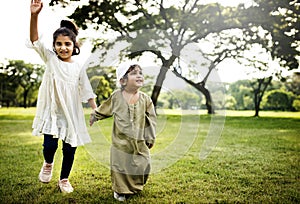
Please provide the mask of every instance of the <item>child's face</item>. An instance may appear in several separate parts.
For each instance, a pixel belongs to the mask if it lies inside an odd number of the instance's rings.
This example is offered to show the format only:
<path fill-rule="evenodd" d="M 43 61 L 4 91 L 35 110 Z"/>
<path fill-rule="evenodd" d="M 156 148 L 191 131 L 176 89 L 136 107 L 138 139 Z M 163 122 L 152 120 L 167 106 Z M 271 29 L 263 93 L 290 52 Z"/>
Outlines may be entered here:
<path fill-rule="evenodd" d="M 144 82 L 144 79 L 142 71 L 139 67 L 135 67 L 133 70 L 128 73 L 127 78 L 126 87 L 130 88 L 131 89 L 135 89 L 135 88 L 137 89 L 143 86 Z"/>
<path fill-rule="evenodd" d="M 63 61 L 67 62 L 71 62 L 71 58 L 74 48 L 74 44 L 68 36 L 58 35 L 54 44 L 54 48 L 59 58 Z"/>

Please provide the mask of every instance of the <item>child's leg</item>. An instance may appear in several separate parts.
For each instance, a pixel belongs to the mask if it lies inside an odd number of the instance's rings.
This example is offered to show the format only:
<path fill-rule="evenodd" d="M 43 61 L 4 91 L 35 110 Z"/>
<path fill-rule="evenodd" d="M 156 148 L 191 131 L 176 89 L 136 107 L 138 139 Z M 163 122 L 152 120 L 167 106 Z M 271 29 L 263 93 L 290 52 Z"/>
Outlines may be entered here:
<path fill-rule="evenodd" d="M 57 149 L 58 145 L 58 138 L 54 138 L 52 137 L 54 136 L 45 134 L 44 136 L 43 151 L 44 158 L 46 162 L 46 163 L 50 164 L 53 163 L 55 153 Z"/>
<path fill-rule="evenodd" d="M 68 178 L 73 164 L 75 152 L 76 152 L 76 147 L 71 147 L 71 145 L 63 141 L 63 155 L 62 168 L 61 172 L 60 179 L 66 179 Z"/>
<path fill-rule="evenodd" d="M 52 177 L 53 164 L 54 156 L 58 146 L 58 139 L 52 137 L 54 136 L 50 135 L 45 134 L 44 137 L 43 150 L 44 160 L 43 165 L 39 174 L 39 180 L 42 182 L 46 183 L 50 182 L 50 181 Z"/>

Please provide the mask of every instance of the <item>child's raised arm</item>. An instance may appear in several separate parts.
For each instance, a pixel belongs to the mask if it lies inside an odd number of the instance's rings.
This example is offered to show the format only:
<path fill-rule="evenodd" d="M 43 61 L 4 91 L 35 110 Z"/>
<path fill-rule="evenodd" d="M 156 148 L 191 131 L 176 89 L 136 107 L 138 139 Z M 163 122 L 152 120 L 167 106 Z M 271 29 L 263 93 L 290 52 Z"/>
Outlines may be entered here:
<path fill-rule="evenodd" d="M 43 5 L 43 1 L 42 3 L 41 0 L 31 0 L 30 11 L 31 11 L 30 26 L 30 38 L 31 42 L 38 40 L 38 15 L 42 9 Z"/>

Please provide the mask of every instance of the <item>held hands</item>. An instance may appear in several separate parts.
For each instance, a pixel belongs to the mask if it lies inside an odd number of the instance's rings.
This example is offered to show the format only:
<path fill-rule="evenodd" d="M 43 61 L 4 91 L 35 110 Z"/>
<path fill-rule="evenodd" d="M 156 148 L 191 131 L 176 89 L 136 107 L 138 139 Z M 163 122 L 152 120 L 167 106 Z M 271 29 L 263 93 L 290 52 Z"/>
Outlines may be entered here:
<path fill-rule="evenodd" d="M 40 0 L 31 0 L 30 11 L 31 9 L 31 14 L 35 14 L 38 15 L 42 9 L 43 5 L 43 2 Z"/>
<path fill-rule="evenodd" d="M 91 127 L 94 123 L 94 122 L 98 121 L 97 120 L 95 116 L 96 114 L 94 110 L 90 115 L 89 123 Z"/>
<path fill-rule="evenodd" d="M 146 141 L 146 146 L 150 149 L 155 145 L 147 142 Z"/>

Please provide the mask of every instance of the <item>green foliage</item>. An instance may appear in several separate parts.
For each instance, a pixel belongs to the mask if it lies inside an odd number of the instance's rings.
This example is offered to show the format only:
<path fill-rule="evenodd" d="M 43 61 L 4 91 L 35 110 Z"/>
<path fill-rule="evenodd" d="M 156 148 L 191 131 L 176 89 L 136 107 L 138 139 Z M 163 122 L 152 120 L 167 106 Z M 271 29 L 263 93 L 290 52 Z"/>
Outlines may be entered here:
<path fill-rule="evenodd" d="M 273 59 L 279 61 L 281 66 L 290 69 L 296 69 L 299 65 L 297 58 L 299 54 L 299 4 L 295 1 L 287 1 L 277 0 L 273 1 L 263 0 L 255 0 L 251 7 L 246 7 L 242 5 L 236 8 L 224 7 L 216 3 L 203 5 L 201 1 L 181 1 L 167 4 L 163 1 L 142 0 L 138 1 L 105 0 L 101 1 L 89 0 L 87 4 L 78 6 L 71 16 L 81 28 L 86 29 L 91 27 L 102 32 L 115 31 L 118 37 L 115 42 L 122 41 L 128 42 L 128 47 L 120 55 L 132 58 L 140 56 L 145 52 L 152 52 L 160 60 L 162 67 L 152 94 L 155 105 L 159 94 L 166 75 L 166 69 L 170 69 L 174 62 L 180 55 L 183 49 L 191 44 L 200 42 L 204 40 L 213 41 L 221 39 L 220 43 L 216 45 L 212 53 L 206 53 L 203 49 L 198 55 L 209 55 L 213 58 L 212 69 L 223 60 L 228 57 L 245 59 L 245 55 L 240 53 L 249 50 L 254 46 L 258 46 Z M 252 88 L 254 95 L 254 108 L 259 112 L 261 100 L 271 78 L 266 78 L 265 83 L 261 78 L 256 81 L 259 87 Z M 258 70 L 268 70 L 267 61 L 260 61 L 255 57 L 246 60 Z M 96 47 L 111 48 L 113 43 L 108 43 L 104 40 L 95 39 Z M 60 4 L 65 6 L 69 3 L 78 0 L 51 0 L 50 5 Z M 243 104 L 244 96 L 237 101 L 237 109 L 251 108 L 247 105 Z M 221 33 L 231 33 L 232 30 L 239 30 L 241 34 L 235 36 L 231 34 L 220 38 Z M 169 50 L 168 56 L 161 50 Z M 272 73 L 280 77 L 281 73 Z M 244 100 L 249 101 L 249 95 Z M 210 100 L 207 104 L 211 104 Z"/>
<path fill-rule="evenodd" d="M 293 105 L 297 95 L 291 91 L 283 91 L 287 89 L 289 90 L 293 90 L 297 93 L 297 89 L 291 89 L 290 85 L 294 83 L 294 81 L 287 82 L 274 81 L 267 87 L 266 92 L 262 99 L 262 103 L 261 106 L 262 110 L 275 110 L 290 111 L 299 110 Z M 254 105 L 253 100 L 254 102 L 253 88 L 249 80 L 240 80 L 229 85 L 228 93 L 236 100 L 236 110 L 254 110 Z M 297 107 L 297 102 L 295 102 L 295 103 Z M 231 109 L 230 107 L 227 108 Z"/>
<path fill-rule="evenodd" d="M 20 60 L 9 60 L 7 64 L 2 64 L 0 67 L 0 71 L 1 75 L 0 76 L 3 80 L 0 81 L 1 85 L 1 91 L 0 95 L 1 103 L 6 103 L 6 106 L 22 104 L 23 107 L 31 106 L 36 100 L 36 92 L 41 82 L 44 68 L 44 66 L 36 64 L 25 63 L 24 61 Z"/>
<path fill-rule="evenodd" d="M 225 126 L 218 144 L 206 160 L 199 160 L 199 153 L 210 125 L 211 117 L 207 115 L 201 115 L 199 131 L 196 139 L 187 153 L 171 166 L 151 175 L 149 180 L 142 192 L 129 198 L 126 203 L 271 203 L 300 203 L 299 182 L 300 171 L 299 162 L 300 148 L 299 144 L 300 118 L 299 114 L 292 119 L 288 114 L 277 112 L 275 116 L 271 116 L 269 112 L 262 112 L 266 116 L 258 118 L 241 116 L 227 116 Z M 40 183 L 37 177 L 43 161 L 42 148 L 42 138 L 31 136 L 31 125 L 35 109 L 6 109 L 0 109 L 0 146 L 1 150 L 0 155 L 1 162 L 0 169 L 0 203 L 118 203 L 114 200 L 112 192 L 109 169 L 93 158 L 86 147 L 79 147 L 77 151 L 74 165 L 70 177 L 70 181 L 74 188 L 74 193 L 62 195 L 57 186 L 57 181 L 59 177 L 62 156 L 60 142 L 55 159 L 53 179 L 49 184 Z M 151 151 L 162 151 L 174 138 L 174 128 L 166 128 L 163 135 L 158 138 L 158 142 Z M 166 117 L 177 130 L 181 125 L 180 117 L 184 117 L 191 125 L 197 115 L 190 115 L 184 116 L 172 115 L 162 116 L 158 117 L 158 124 L 162 125 Z M 97 128 L 95 132 L 89 129 L 96 136 L 104 131 L 109 135 L 112 123 L 108 121 L 101 124 L 101 129 Z M 192 136 L 187 134 L 185 136 L 187 140 Z M 241 114 L 237 111 L 232 113 Z"/>
<path fill-rule="evenodd" d="M 16 99 L 16 94 L 14 85 L 12 84 L 8 78 L 7 74 L 1 73 L 0 74 L 0 78 L 1 92 L 0 96 L 1 106 L 5 106 L 8 107 L 13 104 L 16 104 L 15 97 Z"/>
<path fill-rule="evenodd" d="M 236 107 L 237 103 L 234 97 L 230 95 L 226 95 L 225 102 L 225 108 L 228 110 L 236 110 Z"/>
<path fill-rule="evenodd" d="M 300 96 L 300 72 L 294 72 L 293 75 L 288 77 L 285 82 L 285 87 L 287 90 L 288 91 L 293 93 L 297 96 Z"/>
<path fill-rule="evenodd" d="M 250 29 L 245 29 L 249 37 L 249 42 L 261 44 L 271 55 L 273 59 L 280 59 L 280 65 L 288 69 L 297 69 L 299 65 L 297 58 L 299 55 L 299 49 L 297 48 L 299 45 L 299 18 L 300 20 L 299 11 L 300 7 L 297 1 L 289 1 L 275 0 L 271 1 L 265 0 L 254 0 L 256 6 L 251 7 L 246 9 L 239 10 L 245 15 L 244 23 L 248 24 Z M 261 36 L 258 32 L 260 26 L 262 28 L 266 31 L 265 35 Z"/>
<path fill-rule="evenodd" d="M 201 97 L 195 93 L 189 91 L 189 89 L 187 90 L 175 90 L 168 92 L 163 92 L 160 97 L 158 102 L 160 102 L 158 104 L 160 108 L 173 109 L 179 108 L 185 110 L 189 109 L 190 110 L 196 109 L 200 109 L 202 100 L 201 101 Z"/>
<path fill-rule="evenodd" d="M 197 42 L 208 35 L 235 28 L 242 30 L 244 36 L 242 40 L 247 43 L 236 49 L 245 49 L 249 45 L 258 43 L 271 53 L 273 59 L 279 59 L 282 66 L 291 69 L 298 68 L 298 63 L 296 57 L 299 53 L 297 46 L 299 39 L 297 35 L 299 31 L 299 5 L 294 1 L 280 1 L 254 0 L 253 6 L 246 8 L 242 5 L 237 8 L 223 7 L 218 4 L 210 4 L 204 5 L 199 2 L 193 1 L 191 2 L 187 1 L 168 5 L 154 1 L 145 0 L 139 1 L 122 1 L 118 0 L 112 1 L 103 1 L 89 0 L 88 4 L 78 7 L 70 17 L 74 19 L 81 28 L 86 29 L 90 24 L 94 29 L 98 30 L 104 27 L 107 30 L 113 30 L 124 36 L 133 31 L 137 34 L 145 37 L 143 42 L 153 42 L 160 40 L 169 39 L 162 44 L 158 43 L 154 50 L 159 52 L 157 48 L 169 46 L 174 53 L 179 53 L 183 47 L 191 42 Z M 76 0 L 51 0 L 49 5 L 60 4 L 65 6 L 69 3 Z M 136 47 L 134 40 L 137 38 L 127 38 L 132 41 L 132 46 Z M 142 30 L 156 29 L 151 34 Z M 146 43 L 143 43 L 145 50 L 141 50 L 142 52 L 148 50 Z M 261 27 L 264 31 L 264 35 L 259 29 Z"/>
<path fill-rule="evenodd" d="M 201 99 L 197 94 L 190 92 L 189 92 L 182 90 L 176 90 L 175 89 L 174 94 L 176 97 L 177 102 L 180 106 L 180 108 L 185 109 L 199 109 L 199 108 L 201 104 Z"/>
<path fill-rule="evenodd" d="M 239 110 L 245 110 L 250 109 L 251 104 L 253 108 L 253 95 L 250 84 L 248 80 L 240 80 L 236 82 L 230 84 L 229 87 L 228 91 L 231 95 L 236 101 L 236 109 Z"/>
<path fill-rule="evenodd" d="M 300 96 L 298 96 L 293 102 L 293 107 L 296 111 L 300 111 Z"/>
<path fill-rule="evenodd" d="M 97 96 L 97 104 L 101 104 L 102 101 L 107 99 L 116 88 L 117 90 L 116 82 L 117 84 L 116 80 L 115 67 L 106 67 L 94 66 L 96 67 L 91 67 L 87 68 L 87 74 L 90 80 L 90 82 L 94 92 Z M 144 76 L 145 80 L 145 85 L 141 89 L 141 90 L 149 95 L 151 94 L 152 87 L 148 85 L 147 84 L 148 80 L 151 80 L 151 77 L 147 76 Z"/>
<path fill-rule="evenodd" d="M 108 98 L 116 87 L 116 84 L 115 71 L 113 67 L 102 67 L 96 66 L 94 67 L 89 67 L 87 70 L 87 74 L 90 80 L 90 82 L 95 94 L 97 95 L 97 104 L 101 104 L 102 101 Z"/>
<path fill-rule="evenodd" d="M 244 110 L 254 110 L 253 96 L 252 96 L 247 95 L 243 97 Z"/>
<path fill-rule="evenodd" d="M 288 111 L 292 111 L 293 109 L 293 104 L 294 96 L 291 92 L 287 92 L 283 90 L 274 90 L 267 92 L 264 97 L 264 104 L 262 104 L 264 109 L 267 110 L 275 110 Z"/>
<path fill-rule="evenodd" d="M 157 105 L 158 108 L 162 108 L 169 109 L 179 108 L 179 105 L 176 101 L 176 97 L 171 94 L 169 94 L 164 92 L 163 91 L 160 95 Z"/>

